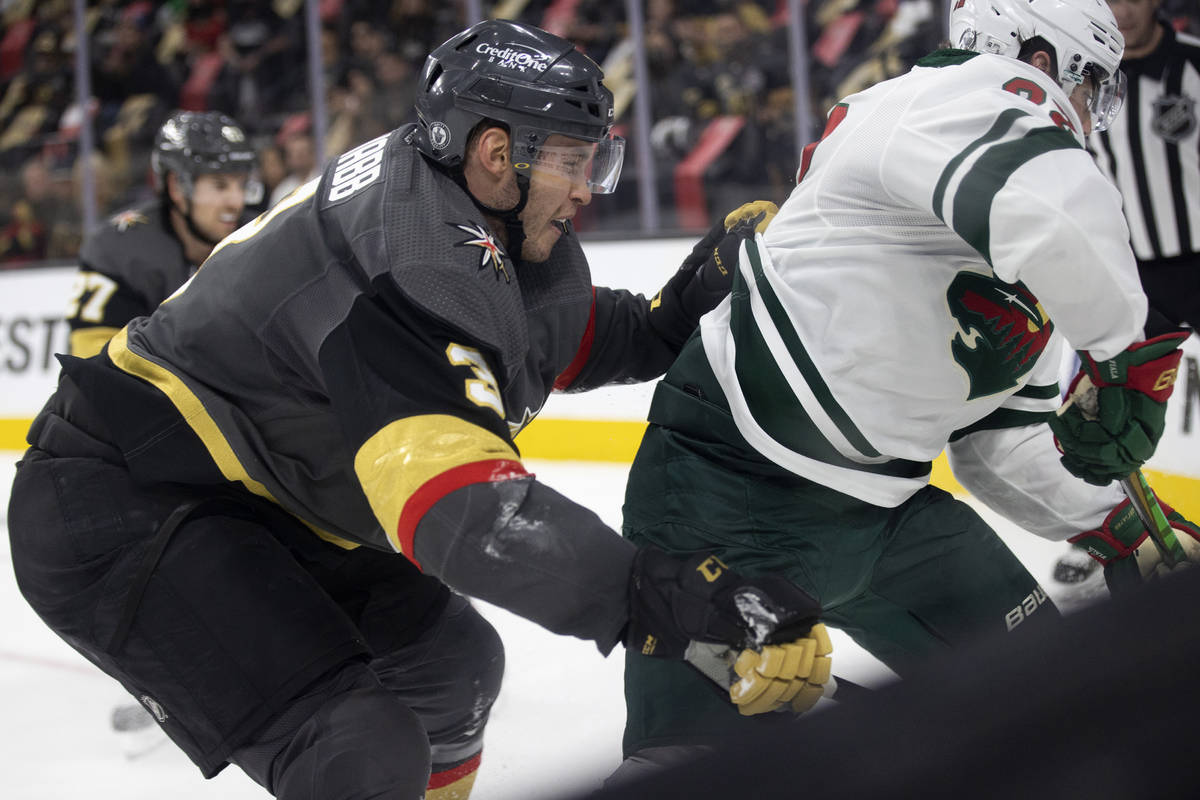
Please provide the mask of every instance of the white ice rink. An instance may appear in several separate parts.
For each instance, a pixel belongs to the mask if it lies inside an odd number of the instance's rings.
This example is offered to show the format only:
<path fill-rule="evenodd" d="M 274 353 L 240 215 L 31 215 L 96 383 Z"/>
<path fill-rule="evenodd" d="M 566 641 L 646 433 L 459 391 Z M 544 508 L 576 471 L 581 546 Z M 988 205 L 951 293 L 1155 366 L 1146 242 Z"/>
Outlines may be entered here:
<path fill-rule="evenodd" d="M 17 592 L 8 555 L 8 535 L 4 535 L 0 571 L 0 798 L 11 800 L 87 799 L 92 800 L 179 800 L 265 798 L 268 794 L 232 766 L 210 782 L 203 780 L 189 761 L 168 743 L 129 761 L 108 724 L 112 706 L 127 699 L 118 685 L 91 666 L 42 625 Z M 508 656 L 504 687 L 492 714 L 473 800 L 513 800 L 595 785 L 618 764 L 624 716 L 619 652 L 604 660 L 590 643 L 555 636 L 501 610 L 484 605 L 484 610 L 503 636 Z M 530 461 L 527 466 L 550 485 L 596 511 L 609 525 L 619 526 L 626 468 L 620 466 Z M 1020 532 L 984 511 L 985 516 L 1053 595 L 1049 571 L 1063 547 Z M 834 673 L 868 685 L 886 679 L 887 670 L 835 631 Z M 0 508 L 5 510 L 16 454 L 0 453 Z"/>

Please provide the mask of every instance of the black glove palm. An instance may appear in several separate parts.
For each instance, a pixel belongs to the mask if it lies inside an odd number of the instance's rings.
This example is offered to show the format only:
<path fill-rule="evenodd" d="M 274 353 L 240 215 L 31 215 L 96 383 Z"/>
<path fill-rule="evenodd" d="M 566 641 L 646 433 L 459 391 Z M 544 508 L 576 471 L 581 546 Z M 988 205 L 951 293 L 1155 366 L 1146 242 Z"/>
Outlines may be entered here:
<path fill-rule="evenodd" d="M 816 600 L 787 580 L 777 576 L 745 577 L 727 567 L 714 556 L 700 554 L 684 562 L 653 548 L 643 548 L 635 555 L 630 586 L 630 622 L 625 641 L 628 648 L 648 656 L 683 659 L 689 641 L 721 643 L 738 649 L 794 640 L 804 636 L 817 621 L 821 609 Z"/>

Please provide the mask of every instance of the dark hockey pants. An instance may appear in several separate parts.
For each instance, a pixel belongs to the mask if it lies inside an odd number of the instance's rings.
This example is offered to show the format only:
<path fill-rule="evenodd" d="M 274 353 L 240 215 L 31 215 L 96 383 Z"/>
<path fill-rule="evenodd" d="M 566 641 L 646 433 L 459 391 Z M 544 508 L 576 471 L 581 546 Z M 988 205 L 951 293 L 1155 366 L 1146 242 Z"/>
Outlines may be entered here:
<path fill-rule="evenodd" d="M 451 766 L 479 753 L 483 729 L 503 675 L 503 650 L 496 632 L 468 603 L 399 555 L 329 545 L 283 513 L 226 514 L 212 505 L 183 520 L 165 541 L 160 535 L 173 510 L 198 498 L 174 487 L 139 488 L 122 467 L 96 458 L 56 457 L 31 449 L 19 465 L 10 502 L 9 523 L 14 570 L 23 595 L 47 624 L 82 654 L 121 683 L 155 715 L 166 732 L 210 778 L 232 760 L 264 786 L 288 800 L 327 798 L 417 798 L 423 794 L 430 770 Z M 131 617 L 125 611 L 146 564 L 152 564 Z"/>
<path fill-rule="evenodd" d="M 783 574 L 822 602 L 824 622 L 849 634 L 857 643 L 901 675 L 930 657 L 983 635 L 1027 629 L 1059 615 L 1036 581 L 985 522 L 968 505 L 939 489 L 928 486 L 897 508 L 880 508 L 792 476 L 754 475 L 711 458 L 722 446 L 651 424 L 630 473 L 624 509 L 624 534 L 638 545 L 653 545 L 679 555 L 709 550 L 744 574 Z M 743 730 L 790 724 L 794 716 L 778 714 L 742 718 L 712 682 L 684 663 L 645 657 L 627 650 L 625 679 L 627 704 L 626 755 L 645 748 L 724 738 Z"/>

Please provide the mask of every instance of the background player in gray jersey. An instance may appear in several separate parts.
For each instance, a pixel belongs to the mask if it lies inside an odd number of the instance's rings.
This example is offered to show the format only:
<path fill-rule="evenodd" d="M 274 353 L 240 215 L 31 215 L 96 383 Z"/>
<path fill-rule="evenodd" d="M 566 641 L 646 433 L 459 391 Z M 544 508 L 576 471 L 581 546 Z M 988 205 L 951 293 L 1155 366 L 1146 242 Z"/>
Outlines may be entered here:
<path fill-rule="evenodd" d="M 71 354 L 84 357 L 98 353 L 111 336 L 133 318 L 149 314 L 189 278 L 217 244 L 241 224 L 249 179 L 257 158 L 241 127 L 233 119 L 219 112 L 178 111 L 170 116 L 158 130 L 151 155 L 157 199 L 118 213 L 85 240 L 80 253 L 80 269 L 72 289 L 67 312 Z"/>
<path fill-rule="evenodd" d="M 747 713 L 770 710 L 807 688 L 814 661 L 828 667 L 810 598 L 781 578 L 747 580 L 705 553 L 683 560 L 631 545 L 584 508 L 553 491 L 524 468 L 513 437 L 538 414 L 549 393 L 653 378 L 664 371 L 699 318 L 727 292 L 737 244 L 772 212 L 761 204 L 740 209 L 712 230 L 654 300 L 594 285 L 570 220 L 580 207 L 616 184 L 624 147 L 610 135 L 614 108 L 599 67 L 564 40 L 531 26 L 487 20 L 454 37 L 431 53 L 421 77 L 416 123 L 350 150 L 259 218 L 225 238 L 181 291 L 120 331 L 91 359 L 64 358 L 59 389 L 30 430 L 30 449 L 18 467 L 8 514 L 14 567 L 22 593 L 51 628 L 130 690 L 208 777 L 233 762 L 277 796 L 292 799 L 466 797 L 480 761 L 483 732 L 504 668 L 497 634 L 456 590 L 515 611 L 553 631 L 593 640 L 605 655 L 620 642 L 650 656 L 680 660 L 693 640 L 743 647 L 743 678 L 725 701 Z"/>

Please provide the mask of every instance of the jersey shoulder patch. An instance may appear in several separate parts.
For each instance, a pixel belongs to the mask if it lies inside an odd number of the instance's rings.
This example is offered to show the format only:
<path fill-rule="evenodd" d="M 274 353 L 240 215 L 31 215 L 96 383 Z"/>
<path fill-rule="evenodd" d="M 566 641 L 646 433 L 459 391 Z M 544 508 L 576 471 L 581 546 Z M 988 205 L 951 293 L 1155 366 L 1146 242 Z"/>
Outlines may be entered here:
<path fill-rule="evenodd" d="M 157 202 L 116 213 L 85 240 L 80 251 L 80 260 L 85 270 L 100 272 L 118 279 L 144 293 L 155 304 L 165 298 L 148 296 L 162 291 L 150 287 L 177 286 L 187 278 L 190 270 L 179 241 L 164 229 L 162 213 Z"/>

